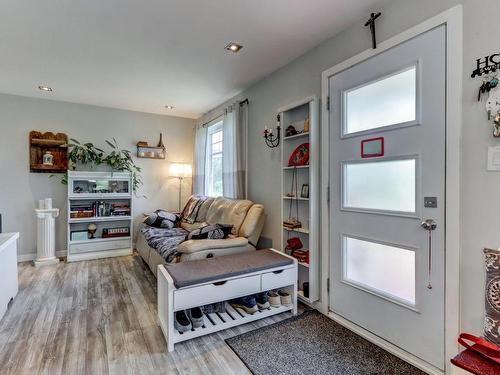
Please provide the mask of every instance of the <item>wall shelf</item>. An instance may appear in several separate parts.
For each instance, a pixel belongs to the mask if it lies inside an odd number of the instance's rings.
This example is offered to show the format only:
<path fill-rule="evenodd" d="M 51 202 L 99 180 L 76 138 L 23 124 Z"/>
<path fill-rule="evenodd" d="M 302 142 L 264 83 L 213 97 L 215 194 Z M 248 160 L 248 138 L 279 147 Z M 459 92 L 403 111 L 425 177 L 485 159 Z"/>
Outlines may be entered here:
<path fill-rule="evenodd" d="M 309 165 L 306 165 L 302 166 L 286 166 L 282 168 L 285 170 L 292 170 L 296 168 L 297 169 L 304 169 L 309 168 Z"/>
<path fill-rule="evenodd" d="M 299 262 L 298 275 L 299 298 L 307 304 L 311 304 L 319 300 L 320 282 L 320 270 L 319 263 L 320 259 L 319 238 L 319 152 L 320 148 L 319 131 L 319 101 L 317 97 L 309 97 L 278 110 L 281 120 L 280 125 L 282 129 L 286 129 L 289 125 L 293 125 L 298 131 L 303 130 L 295 124 L 305 123 L 309 119 L 309 131 L 288 137 L 284 137 L 281 146 L 282 171 L 281 176 L 281 217 L 282 221 L 281 250 L 284 251 L 287 239 L 298 236 L 303 244 L 303 249 L 309 249 L 309 264 Z M 307 142 L 310 146 L 309 165 L 299 166 L 287 166 L 291 153 L 300 145 Z M 291 217 L 296 217 L 302 224 L 302 228 L 287 228 L 282 225 L 283 221 Z M 309 198 L 299 197 L 304 184 L 309 184 Z M 304 282 L 309 282 L 309 298 L 305 298 L 302 291 Z M 286 193 L 294 193 L 297 197 L 288 197 Z M 292 188 L 292 177 L 297 179 Z"/>
<path fill-rule="evenodd" d="M 98 217 L 78 218 L 72 218 L 68 219 L 69 223 L 77 223 L 96 222 L 117 221 L 125 221 L 130 220 L 133 218 L 130 216 L 121 216 L 115 215 L 117 216 L 106 216 Z"/>
<path fill-rule="evenodd" d="M 303 137 L 308 136 L 309 136 L 309 132 L 305 132 L 301 133 L 294 135 L 282 138 L 285 140 L 289 140 Z"/>
<path fill-rule="evenodd" d="M 283 199 L 288 200 L 294 200 L 305 201 L 309 201 L 309 198 L 297 197 L 299 198 L 294 197 L 284 196 Z"/>
<path fill-rule="evenodd" d="M 37 131 L 31 131 L 29 135 L 29 148 L 30 172 L 37 173 L 65 173 L 68 165 L 67 156 L 68 148 L 64 147 L 68 142 L 68 138 L 66 134 L 62 133 L 55 134 L 51 132 L 42 133 Z M 43 164 L 43 160 L 46 153 L 50 153 L 52 156 L 52 164 Z"/>
<path fill-rule="evenodd" d="M 298 228 L 290 229 L 292 228 L 283 227 L 283 230 L 291 232 L 295 232 L 305 234 L 309 234 L 309 230 L 305 228 Z"/>

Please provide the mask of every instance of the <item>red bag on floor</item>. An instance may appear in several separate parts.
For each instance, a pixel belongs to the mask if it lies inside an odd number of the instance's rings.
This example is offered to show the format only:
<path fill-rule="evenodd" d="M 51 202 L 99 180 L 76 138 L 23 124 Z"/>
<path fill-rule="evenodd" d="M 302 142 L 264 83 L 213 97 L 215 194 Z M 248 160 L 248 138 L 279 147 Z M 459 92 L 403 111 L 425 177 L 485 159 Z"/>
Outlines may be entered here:
<path fill-rule="evenodd" d="M 466 348 L 476 352 L 489 359 L 500 365 L 500 346 L 499 346 L 488 341 L 483 338 L 475 336 L 471 334 L 461 333 L 458 338 L 458 342 Z"/>

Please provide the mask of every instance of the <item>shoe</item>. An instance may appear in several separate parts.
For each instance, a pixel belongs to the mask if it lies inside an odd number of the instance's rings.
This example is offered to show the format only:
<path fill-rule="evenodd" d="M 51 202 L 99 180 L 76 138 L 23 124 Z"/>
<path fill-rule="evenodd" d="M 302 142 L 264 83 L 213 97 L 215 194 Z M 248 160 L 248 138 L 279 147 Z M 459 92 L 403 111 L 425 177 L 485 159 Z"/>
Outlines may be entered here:
<path fill-rule="evenodd" d="M 256 294 L 255 297 L 258 309 L 259 310 L 263 310 L 268 309 L 270 308 L 269 297 L 268 299 L 268 294 L 267 292 L 263 292 L 263 293 Z"/>
<path fill-rule="evenodd" d="M 269 291 L 268 294 L 268 299 L 271 307 L 280 307 L 281 305 L 281 299 L 279 295 L 274 291 Z"/>
<path fill-rule="evenodd" d="M 216 303 L 203 306 L 203 312 L 207 314 L 216 313 L 225 313 L 226 311 L 226 302 L 218 302 Z"/>
<path fill-rule="evenodd" d="M 258 311 L 256 300 L 253 296 L 247 296 L 239 298 L 230 301 L 230 303 L 233 307 L 243 309 L 246 313 L 251 314 L 253 314 Z"/>
<path fill-rule="evenodd" d="M 188 316 L 192 324 L 193 329 L 194 328 L 199 328 L 203 326 L 204 324 L 204 319 L 202 309 L 199 307 L 194 307 L 196 308 L 191 308 L 188 313 Z"/>
<path fill-rule="evenodd" d="M 181 333 L 183 333 L 191 330 L 192 329 L 192 325 L 185 311 L 183 310 L 175 312 L 174 328 Z"/>
<path fill-rule="evenodd" d="M 290 306 L 293 304 L 292 301 L 290 294 L 285 291 L 279 289 L 278 294 L 279 295 L 281 300 L 281 304 L 285 306 Z"/>

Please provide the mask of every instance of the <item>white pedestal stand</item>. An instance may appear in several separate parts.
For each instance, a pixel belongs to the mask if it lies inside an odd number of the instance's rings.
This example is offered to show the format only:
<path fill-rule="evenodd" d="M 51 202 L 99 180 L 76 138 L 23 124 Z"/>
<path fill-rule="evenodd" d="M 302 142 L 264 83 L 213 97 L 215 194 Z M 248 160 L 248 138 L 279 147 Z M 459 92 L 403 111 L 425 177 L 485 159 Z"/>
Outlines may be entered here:
<path fill-rule="evenodd" d="M 59 214 L 59 209 L 35 209 L 37 220 L 37 257 L 33 264 L 37 267 L 44 265 L 56 264 L 59 263 L 59 259 L 55 255 L 55 219 Z"/>

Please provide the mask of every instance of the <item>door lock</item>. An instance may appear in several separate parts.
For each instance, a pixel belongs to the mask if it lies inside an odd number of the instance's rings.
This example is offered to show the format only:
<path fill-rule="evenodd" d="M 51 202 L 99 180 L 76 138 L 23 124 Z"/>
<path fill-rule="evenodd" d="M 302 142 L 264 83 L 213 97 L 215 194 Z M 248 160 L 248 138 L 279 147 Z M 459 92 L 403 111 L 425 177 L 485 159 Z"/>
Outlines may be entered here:
<path fill-rule="evenodd" d="M 431 219 L 427 219 L 421 222 L 421 226 L 424 230 L 428 231 L 428 284 L 427 288 L 432 289 L 431 279 L 432 273 L 432 232 L 437 228 L 437 224 L 435 220 Z"/>

